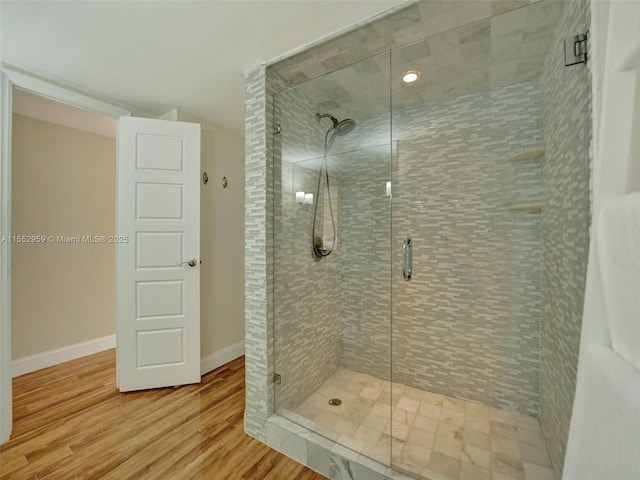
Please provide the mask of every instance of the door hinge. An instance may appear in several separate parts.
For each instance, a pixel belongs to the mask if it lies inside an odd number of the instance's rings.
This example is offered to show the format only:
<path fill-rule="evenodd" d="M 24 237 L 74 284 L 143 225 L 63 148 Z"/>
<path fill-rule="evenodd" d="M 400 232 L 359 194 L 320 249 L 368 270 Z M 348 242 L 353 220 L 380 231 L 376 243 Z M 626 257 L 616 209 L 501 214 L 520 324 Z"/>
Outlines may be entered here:
<path fill-rule="evenodd" d="M 569 66 L 587 62 L 588 46 L 588 31 L 584 34 L 580 34 L 571 36 L 565 39 L 565 66 Z"/>
<path fill-rule="evenodd" d="M 276 123 L 273 125 L 272 132 L 275 135 L 281 133 L 281 125 L 282 124 Z"/>
<path fill-rule="evenodd" d="M 279 374 L 275 373 L 274 372 L 273 378 L 273 382 L 277 385 L 281 385 L 281 376 Z"/>

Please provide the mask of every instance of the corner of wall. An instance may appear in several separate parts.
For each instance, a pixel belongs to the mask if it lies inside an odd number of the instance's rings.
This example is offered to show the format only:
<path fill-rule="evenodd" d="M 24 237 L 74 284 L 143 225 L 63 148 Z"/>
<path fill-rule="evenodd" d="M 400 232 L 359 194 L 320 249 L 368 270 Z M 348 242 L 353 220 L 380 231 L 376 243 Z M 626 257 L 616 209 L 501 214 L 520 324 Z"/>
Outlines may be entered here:
<path fill-rule="evenodd" d="M 286 82 L 263 64 L 247 72 L 245 79 L 245 288 L 245 334 L 246 390 L 245 429 L 246 433 L 262 441 L 266 441 L 266 420 L 275 411 L 273 375 L 274 371 L 273 306 L 273 218 L 274 201 L 272 193 L 273 177 L 273 145 L 270 139 L 270 125 L 272 118 L 274 94 L 287 88 Z"/>
<path fill-rule="evenodd" d="M 266 135 L 267 111 L 266 74 L 265 66 L 261 65 L 247 73 L 245 80 L 245 240 L 245 352 L 246 372 L 245 376 L 246 390 L 245 431 L 250 435 L 264 441 L 266 437 L 266 420 L 272 409 L 272 387 L 268 379 L 273 370 L 269 347 L 272 335 L 269 327 L 270 315 L 270 303 L 267 292 L 270 281 L 268 277 L 268 242 L 268 219 L 267 208 L 268 186 L 267 146 Z"/>
<path fill-rule="evenodd" d="M 240 341 L 216 351 L 211 354 L 201 358 L 201 375 L 204 375 L 244 355 L 244 341 Z"/>
<path fill-rule="evenodd" d="M 173 121 L 178 121 L 178 117 L 179 113 L 177 109 L 174 109 L 170 111 L 158 117 L 162 120 Z"/>
<path fill-rule="evenodd" d="M 543 123 L 545 151 L 542 173 L 545 206 L 542 219 L 542 242 L 543 246 L 542 275 L 541 359 L 540 376 L 540 421 L 554 471 L 561 478 L 575 390 L 589 243 L 590 207 L 590 165 L 592 135 L 591 114 L 591 88 L 590 71 L 585 64 L 564 67 L 563 39 L 569 36 L 584 33 L 590 26 L 589 0 L 572 0 L 567 3 L 554 35 L 550 51 L 545 62 L 541 81 L 543 92 Z"/>

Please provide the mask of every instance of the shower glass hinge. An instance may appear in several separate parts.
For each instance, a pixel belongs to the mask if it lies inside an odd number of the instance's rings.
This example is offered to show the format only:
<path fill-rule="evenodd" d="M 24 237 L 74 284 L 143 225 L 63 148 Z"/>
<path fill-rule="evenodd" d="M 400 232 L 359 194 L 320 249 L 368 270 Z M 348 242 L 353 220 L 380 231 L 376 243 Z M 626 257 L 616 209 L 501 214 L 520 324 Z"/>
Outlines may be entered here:
<path fill-rule="evenodd" d="M 276 385 L 281 385 L 281 376 L 279 374 L 275 373 L 274 372 L 273 380 Z"/>
<path fill-rule="evenodd" d="M 275 135 L 281 133 L 281 125 L 278 123 L 277 123 L 273 125 L 272 133 Z"/>
<path fill-rule="evenodd" d="M 565 66 L 569 66 L 587 62 L 588 44 L 588 31 L 584 34 L 574 35 L 565 39 Z"/>

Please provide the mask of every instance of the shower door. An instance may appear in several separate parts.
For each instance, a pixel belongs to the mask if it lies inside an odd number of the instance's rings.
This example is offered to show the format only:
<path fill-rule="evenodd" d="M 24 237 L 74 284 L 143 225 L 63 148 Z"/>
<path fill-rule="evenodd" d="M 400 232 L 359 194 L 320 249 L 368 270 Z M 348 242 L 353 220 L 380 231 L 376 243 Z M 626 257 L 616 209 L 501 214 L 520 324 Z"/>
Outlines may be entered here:
<path fill-rule="evenodd" d="M 474 77 L 473 64 L 446 64 L 462 52 L 456 32 L 447 32 L 415 44 L 392 51 L 392 139 L 396 149 L 392 169 L 392 306 L 392 377 L 399 399 L 391 421 L 397 432 L 391 466 L 421 478 L 434 471 L 452 478 L 477 459 L 469 455 L 482 455 L 483 469 L 490 470 L 490 420 L 508 417 L 497 410 L 537 415 L 538 387 L 540 295 L 539 274 L 541 244 L 540 225 L 541 199 L 540 162 L 542 154 L 540 86 L 537 79 L 490 89 L 482 77 Z M 403 73 L 412 70 L 422 72 L 416 84 L 403 84 Z M 483 35 L 482 25 L 474 26 Z"/>
<path fill-rule="evenodd" d="M 384 53 L 274 95 L 273 175 L 274 181 L 274 306 L 275 404 L 276 412 L 336 442 L 388 465 L 390 460 L 391 389 L 390 385 L 391 241 L 391 159 L 389 93 L 389 55 Z"/>

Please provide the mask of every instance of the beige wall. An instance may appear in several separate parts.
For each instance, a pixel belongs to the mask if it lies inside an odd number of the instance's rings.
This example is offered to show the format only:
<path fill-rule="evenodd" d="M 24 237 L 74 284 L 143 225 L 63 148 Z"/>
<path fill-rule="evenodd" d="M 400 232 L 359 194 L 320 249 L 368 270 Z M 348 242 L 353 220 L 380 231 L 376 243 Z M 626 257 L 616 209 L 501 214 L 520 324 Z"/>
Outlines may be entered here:
<path fill-rule="evenodd" d="M 108 235 L 115 233 L 115 185 L 116 143 L 114 139 L 60 126 L 14 114 L 12 145 L 12 231 L 14 235 Z M 50 242 L 43 244 L 12 244 L 12 355 L 15 359 L 105 336 L 115 334 L 115 246 L 111 244 L 67 243 Z"/>
<path fill-rule="evenodd" d="M 202 185 L 201 194 L 201 310 L 201 354 L 203 359 L 224 349 L 244 342 L 244 139 L 243 135 L 203 121 L 198 118 L 177 110 L 173 110 L 162 116 L 165 120 L 201 123 L 201 171 L 208 173 L 209 181 L 207 185 Z M 227 189 L 222 186 L 222 177 L 229 179 Z"/>
<path fill-rule="evenodd" d="M 107 235 L 115 232 L 115 140 L 14 114 L 13 147 L 13 208 L 12 229 L 14 234 L 73 235 Z M 12 354 L 15 359 L 115 333 L 115 249 L 112 245 L 54 244 L 40 245 L 14 245 L 12 252 L 13 269 L 12 292 Z M 244 341 L 244 141 L 241 134 L 202 122 L 201 170 L 208 172 L 209 182 L 201 191 L 201 352 L 203 358 Z M 198 121 L 192 117 L 175 112 L 173 120 Z M 223 175 L 230 181 L 226 189 L 221 186 Z"/>
<path fill-rule="evenodd" d="M 210 181 L 201 189 L 201 257 L 203 262 L 201 272 L 201 353 L 205 357 L 244 340 L 244 136 L 215 126 L 204 124 L 202 129 L 201 170 L 207 172 Z M 223 176 L 227 177 L 229 183 L 226 189 L 221 185 Z M 190 120 L 179 115 L 179 120 Z"/>

